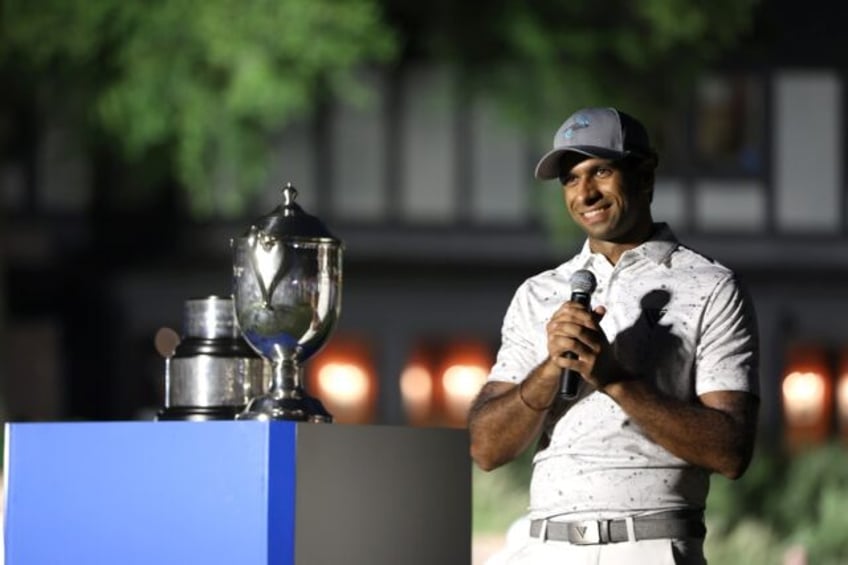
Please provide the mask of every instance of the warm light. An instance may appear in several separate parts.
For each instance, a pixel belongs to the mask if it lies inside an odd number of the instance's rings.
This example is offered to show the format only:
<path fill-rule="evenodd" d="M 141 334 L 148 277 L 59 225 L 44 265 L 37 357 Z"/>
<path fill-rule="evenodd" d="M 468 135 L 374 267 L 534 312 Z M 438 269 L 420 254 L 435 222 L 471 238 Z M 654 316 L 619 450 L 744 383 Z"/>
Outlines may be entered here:
<path fill-rule="evenodd" d="M 836 383 L 828 351 L 822 345 L 813 343 L 794 343 L 787 348 L 786 354 L 784 378 L 782 384 L 783 408 L 785 423 L 784 436 L 788 448 L 794 452 L 818 445 L 828 440 L 833 432 L 833 413 L 835 406 Z"/>
<path fill-rule="evenodd" d="M 409 424 L 457 427 L 465 427 L 469 407 L 485 382 L 492 362 L 492 357 L 488 347 L 477 339 L 459 338 L 451 339 L 442 338 L 418 343 L 412 352 L 400 377 L 400 390 Z"/>
<path fill-rule="evenodd" d="M 369 391 L 369 381 L 367 373 L 359 366 L 352 363 L 329 362 L 319 369 L 317 377 L 319 385 L 325 395 L 333 402 L 347 406 L 354 406 L 365 402 Z"/>
<path fill-rule="evenodd" d="M 443 377 L 443 385 L 448 396 L 455 399 L 470 402 L 481 388 L 486 378 L 487 374 L 486 370 L 481 367 L 472 365 L 453 365 L 446 370 Z"/>
<path fill-rule="evenodd" d="M 485 382 L 487 375 L 486 369 L 477 365 L 452 365 L 445 370 L 442 378 L 442 382 L 446 397 L 448 409 L 455 417 L 464 419 L 471 402 Z"/>
<path fill-rule="evenodd" d="M 836 372 L 839 376 L 836 382 L 836 400 L 835 405 L 837 416 L 838 431 L 843 441 L 848 441 L 848 347 L 844 347 L 841 351 Z"/>
<path fill-rule="evenodd" d="M 306 391 L 316 397 L 333 417 L 333 422 L 351 424 L 364 424 L 373 422 L 377 413 L 377 397 L 379 390 L 379 383 L 374 366 L 371 343 L 366 339 L 353 335 L 341 335 L 336 337 L 312 359 L 307 363 L 304 380 Z"/>
<path fill-rule="evenodd" d="M 825 408 L 826 393 L 825 378 L 822 374 L 814 372 L 804 372 L 796 371 L 787 375 L 783 382 L 783 395 L 787 418 L 792 425 L 811 425 L 817 422 Z"/>
<path fill-rule="evenodd" d="M 842 421 L 848 423 L 848 372 L 842 374 L 838 382 L 837 397 L 838 412 Z"/>
<path fill-rule="evenodd" d="M 432 378 L 430 372 L 425 368 L 419 365 L 411 365 L 404 370 L 401 376 L 400 383 L 401 392 L 405 403 L 416 406 L 429 404 L 432 396 Z"/>
<path fill-rule="evenodd" d="M 422 424 L 426 422 L 430 414 L 433 397 L 433 386 L 432 375 L 428 369 L 416 362 L 407 366 L 403 371 L 400 378 L 400 387 L 403 403 L 410 422 L 414 424 Z"/>

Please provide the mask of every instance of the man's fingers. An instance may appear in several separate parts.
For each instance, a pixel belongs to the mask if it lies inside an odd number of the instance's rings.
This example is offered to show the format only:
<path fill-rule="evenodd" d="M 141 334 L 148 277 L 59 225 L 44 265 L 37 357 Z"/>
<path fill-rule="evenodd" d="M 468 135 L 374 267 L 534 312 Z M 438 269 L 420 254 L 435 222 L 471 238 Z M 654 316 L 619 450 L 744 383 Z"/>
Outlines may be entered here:
<path fill-rule="evenodd" d="M 592 342 L 587 343 L 573 337 L 557 337 L 549 339 L 549 352 L 552 356 L 557 357 L 564 356 L 566 352 L 572 352 L 580 358 L 585 359 L 591 358 L 599 352 L 600 348 L 599 344 Z"/>
<path fill-rule="evenodd" d="M 554 313 L 550 318 L 549 323 L 575 323 L 581 325 L 592 327 L 596 326 L 599 319 L 597 313 L 588 311 L 581 307 L 570 305 L 575 303 L 567 303 Z"/>
<path fill-rule="evenodd" d="M 567 343 L 574 343 L 596 353 L 600 350 L 601 344 L 601 335 L 599 330 L 576 324 L 570 323 L 554 323 L 549 325 L 548 332 L 548 340 L 551 344 L 555 343 L 562 344 L 561 340 L 571 340 Z"/>

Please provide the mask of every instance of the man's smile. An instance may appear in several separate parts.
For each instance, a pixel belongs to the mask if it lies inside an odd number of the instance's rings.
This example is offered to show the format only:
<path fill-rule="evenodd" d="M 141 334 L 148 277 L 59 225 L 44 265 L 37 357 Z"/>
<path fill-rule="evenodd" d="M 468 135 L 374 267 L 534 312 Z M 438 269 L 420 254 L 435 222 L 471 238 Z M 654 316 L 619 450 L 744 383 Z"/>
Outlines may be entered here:
<path fill-rule="evenodd" d="M 606 214 L 610 207 L 611 206 L 607 204 L 602 206 L 593 208 L 590 210 L 585 211 L 580 213 L 580 216 L 588 223 L 592 223 L 600 220 L 604 218 Z"/>

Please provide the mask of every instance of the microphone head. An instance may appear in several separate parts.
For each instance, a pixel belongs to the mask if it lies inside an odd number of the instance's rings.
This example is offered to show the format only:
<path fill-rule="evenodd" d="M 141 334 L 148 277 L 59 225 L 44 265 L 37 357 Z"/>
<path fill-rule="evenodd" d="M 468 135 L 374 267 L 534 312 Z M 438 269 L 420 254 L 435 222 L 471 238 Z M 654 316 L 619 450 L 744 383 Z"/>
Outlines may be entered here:
<path fill-rule="evenodd" d="M 596 285 L 596 281 L 595 277 L 591 271 L 585 269 L 581 269 L 573 273 L 569 281 L 573 293 L 591 294 L 595 289 Z"/>

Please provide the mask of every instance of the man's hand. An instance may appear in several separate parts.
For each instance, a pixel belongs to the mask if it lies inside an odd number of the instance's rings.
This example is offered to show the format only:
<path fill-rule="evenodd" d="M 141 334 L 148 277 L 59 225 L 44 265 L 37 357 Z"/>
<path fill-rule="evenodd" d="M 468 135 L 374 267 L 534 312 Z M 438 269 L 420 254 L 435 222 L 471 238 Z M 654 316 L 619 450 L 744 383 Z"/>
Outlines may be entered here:
<path fill-rule="evenodd" d="M 597 389 L 603 391 L 608 384 L 629 378 L 628 374 L 615 357 L 611 346 L 599 324 L 606 312 L 604 306 L 599 306 L 590 312 L 577 302 L 567 301 L 552 316 L 546 327 L 548 339 L 547 344 L 551 360 L 562 369 L 570 369 L 576 371 L 590 384 Z M 565 356 L 566 352 L 572 352 L 578 357 L 574 360 Z"/>

